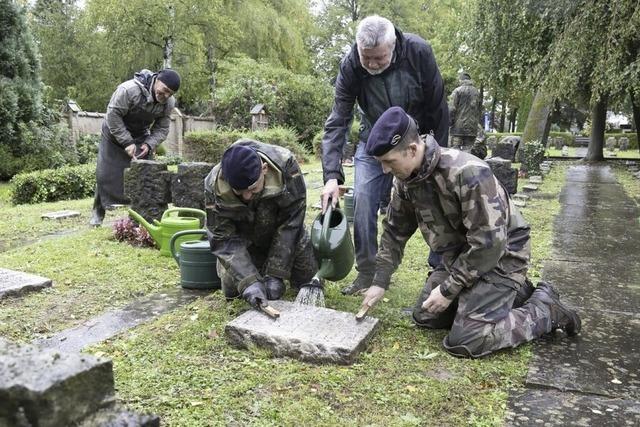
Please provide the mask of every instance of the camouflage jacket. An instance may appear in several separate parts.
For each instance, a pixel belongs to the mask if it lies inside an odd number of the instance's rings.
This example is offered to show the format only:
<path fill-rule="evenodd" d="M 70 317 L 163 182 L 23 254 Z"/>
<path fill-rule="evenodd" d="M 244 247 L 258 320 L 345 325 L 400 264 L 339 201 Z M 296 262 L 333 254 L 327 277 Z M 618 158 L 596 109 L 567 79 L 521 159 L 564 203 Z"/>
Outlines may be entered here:
<path fill-rule="evenodd" d="M 450 135 L 455 136 L 476 136 L 481 114 L 479 102 L 480 94 L 477 88 L 473 84 L 471 80 L 465 80 L 452 92 L 449 104 L 450 122 Z"/>
<path fill-rule="evenodd" d="M 156 102 L 151 91 L 157 75 L 147 70 L 142 70 L 135 74 L 135 78 L 120 84 L 112 95 L 108 105 L 105 120 L 103 127 L 103 132 L 110 137 L 111 141 L 125 148 L 134 143 L 134 139 L 145 137 L 144 141 L 153 151 L 167 137 L 170 126 L 170 115 L 176 103 L 173 95 L 163 104 Z"/>
<path fill-rule="evenodd" d="M 263 192 L 255 199 L 246 204 L 234 193 L 222 174 L 220 164 L 216 165 L 205 179 L 205 194 L 208 234 L 213 253 L 232 276 L 240 292 L 254 281 L 262 279 L 262 274 L 288 279 L 292 268 L 296 244 L 304 231 L 304 219 L 306 207 L 306 189 L 303 177 L 294 155 L 288 149 L 242 138 L 236 144 L 248 145 L 256 149 L 264 162 L 268 165 Z M 254 264 L 249 251 L 257 251 L 268 255 L 261 272 Z"/>
<path fill-rule="evenodd" d="M 425 156 L 420 172 L 406 181 L 394 179 L 392 194 L 386 218 L 383 222 L 383 232 L 376 260 L 376 272 L 373 284 L 387 288 L 392 274 L 400 263 L 406 243 L 418 228 L 431 249 L 442 253 L 444 266 L 451 275 L 440 285 L 443 295 L 453 299 L 464 287 L 471 287 L 483 275 L 491 275 L 494 281 L 504 278 L 524 284 L 530 254 L 529 227 L 485 162 L 469 154 L 456 150 L 439 147 L 429 134 L 426 138 Z"/>

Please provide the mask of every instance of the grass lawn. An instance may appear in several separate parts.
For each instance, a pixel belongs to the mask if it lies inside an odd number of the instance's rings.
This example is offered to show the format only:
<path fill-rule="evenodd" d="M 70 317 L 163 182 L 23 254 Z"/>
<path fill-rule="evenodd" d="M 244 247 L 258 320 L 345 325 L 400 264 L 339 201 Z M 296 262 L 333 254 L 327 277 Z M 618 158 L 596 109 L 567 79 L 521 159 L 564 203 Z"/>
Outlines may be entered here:
<path fill-rule="evenodd" d="M 244 351 L 230 348 L 223 337 L 225 324 L 247 308 L 243 301 L 226 302 L 219 291 L 89 349 L 89 352 L 113 359 L 118 396 L 129 408 L 159 414 L 165 426 L 260 425 L 386 425 L 416 426 L 467 425 L 486 426 L 501 425 L 509 389 L 522 385 L 531 354 L 529 344 L 479 360 L 456 359 L 448 355 L 440 344 L 447 332 L 416 329 L 401 309 L 413 305 L 426 275 L 427 246 L 417 234 L 408 243 L 404 260 L 385 299 L 370 313 L 382 320 L 382 327 L 358 362 L 352 366 L 314 365 L 287 359 L 275 359 L 261 350 Z M 40 239 L 33 243 L 0 252 L 0 266 L 51 277 L 55 287 L 23 298 L 0 301 L 0 335 L 24 343 L 76 325 L 107 310 L 123 306 L 138 297 L 175 287 L 180 275 L 174 260 L 159 256 L 158 250 L 137 248 L 114 241 L 110 228 L 92 229 L 87 226 L 91 199 L 12 207 L 7 201 L 7 185 L 0 184 L 0 248 Z M 552 242 L 552 219 L 560 207 L 556 197 L 563 183 L 565 162 L 557 164 L 539 189 L 551 197 L 530 200 L 522 212 L 532 226 L 532 265 L 530 274 L 535 282 Z M 303 164 L 308 190 L 307 224 L 319 213 L 311 207 L 318 200 L 323 178 L 319 161 Z M 355 277 L 355 270 L 343 282 L 327 284 L 326 306 L 356 313 L 362 298 L 342 296 L 339 290 Z M 62 209 L 81 210 L 81 219 L 49 222 L 39 219 L 43 212 Z M 40 236 L 63 231 L 71 233 L 44 240 Z M 109 211 L 107 220 L 117 215 Z"/>
<path fill-rule="evenodd" d="M 640 159 L 640 153 L 637 149 L 633 150 L 629 150 L 621 151 L 616 149 L 616 151 L 612 152 L 606 149 L 602 152 L 605 158 L 614 159 Z M 547 148 L 546 153 L 547 156 L 560 157 L 562 156 L 562 151 L 554 148 Z M 576 157 L 577 147 L 568 147 L 568 151 L 569 157 Z M 615 156 L 611 155 L 615 153 Z"/>

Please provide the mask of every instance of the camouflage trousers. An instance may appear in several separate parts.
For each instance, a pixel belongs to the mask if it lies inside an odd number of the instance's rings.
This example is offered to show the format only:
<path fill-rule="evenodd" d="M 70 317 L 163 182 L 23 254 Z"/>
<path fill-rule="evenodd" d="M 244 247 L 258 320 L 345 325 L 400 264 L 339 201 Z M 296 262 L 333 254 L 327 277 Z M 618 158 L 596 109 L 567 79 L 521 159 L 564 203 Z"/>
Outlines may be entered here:
<path fill-rule="evenodd" d="M 413 319 L 418 326 L 434 329 L 451 329 L 443 341 L 443 345 L 448 352 L 455 356 L 476 358 L 485 356 L 500 349 L 514 347 L 539 337 L 551 331 L 550 310 L 543 304 L 528 301 L 534 287 L 527 281 L 525 285 L 491 274 L 486 275 L 470 288 L 464 288 L 444 312 L 433 314 L 421 309 L 422 305 L 433 289 L 445 280 L 449 273 L 442 268 L 430 274 L 413 310 Z"/>
<path fill-rule="evenodd" d="M 318 264 L 315 258 L 309 235 L 305 230 L 294 251 L 294 259 L 289 280 L 291 286 L 298 288 L 303 284 L 311 281 L 318 269 Z M 230 298 L 240 297 L 240 293 L 234 280 L 231 274 L 218 261 L 217 266 L 217 273 L 221 280 L 221 286 L 224 293 L 225 297 Z M 264 269 L 267 259 L 268 253 L 258 249 L 254 246 L 248 248 L 254 266 L 260 271 L 261 275 L 265 274 Z"/>
<path fill-rule="evenodd" d="M 467 152 L 481 159 L 485 158 L 487 154 L 487 149 L 486 144 L 482 141 L 478 141 L 475 136 L 452 136 L 451 139 L 450 147 L 457 149 L 461 151 Z"/>

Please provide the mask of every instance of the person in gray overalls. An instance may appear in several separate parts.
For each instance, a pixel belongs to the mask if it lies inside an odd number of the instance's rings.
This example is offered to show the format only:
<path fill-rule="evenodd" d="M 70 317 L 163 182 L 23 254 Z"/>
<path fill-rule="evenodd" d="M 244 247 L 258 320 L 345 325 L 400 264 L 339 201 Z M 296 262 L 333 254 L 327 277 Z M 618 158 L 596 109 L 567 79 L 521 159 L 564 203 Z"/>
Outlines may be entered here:
<path fill-rule="evenodd" d="M 90 224 L 94 226 L 100 226 L 105 216 L 105 210 L 116 204 L 126 204 L 130 202 L 124 194 L 124 170 L 129 166 L 132 159 L 149 159 L 157 147 L 167 136 L 170 124 L 170 114 L 175 105 L 174 93 L 180 88 L 180 75 L 172 69 L 164 69 L 157 73 L 144 69 L 134 74 L 134 78 L 119 85 L 113 94 L 107 107 L 107 112 L 103 123 L 96 170 L 96 186 L 93 209 Z"/>

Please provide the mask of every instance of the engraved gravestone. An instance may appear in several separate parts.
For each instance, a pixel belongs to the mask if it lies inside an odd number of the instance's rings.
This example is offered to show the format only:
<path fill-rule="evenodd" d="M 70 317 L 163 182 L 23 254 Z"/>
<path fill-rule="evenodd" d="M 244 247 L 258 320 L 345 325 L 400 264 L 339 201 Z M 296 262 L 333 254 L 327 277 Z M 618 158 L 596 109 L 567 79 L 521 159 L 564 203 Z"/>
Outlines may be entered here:
<path fill-rule="evenodd" d="M 26 273 L 0 268 L 0 299 L 11 296 L 19 296 L 25 293 L 40 290 L 52 286 L 52 282 L 50 279 Z"/>

